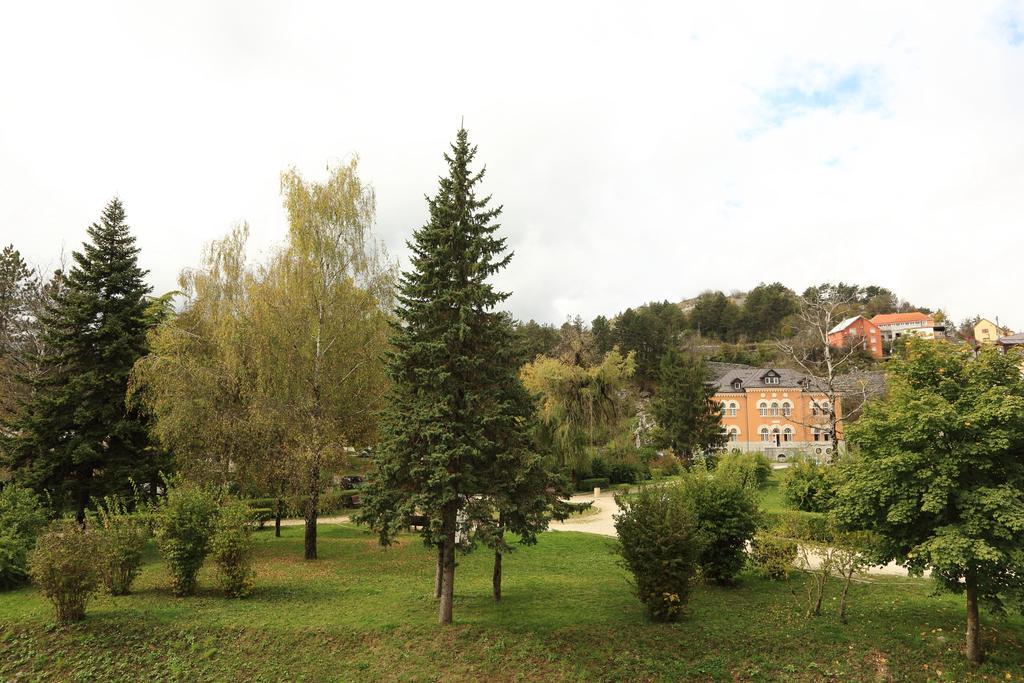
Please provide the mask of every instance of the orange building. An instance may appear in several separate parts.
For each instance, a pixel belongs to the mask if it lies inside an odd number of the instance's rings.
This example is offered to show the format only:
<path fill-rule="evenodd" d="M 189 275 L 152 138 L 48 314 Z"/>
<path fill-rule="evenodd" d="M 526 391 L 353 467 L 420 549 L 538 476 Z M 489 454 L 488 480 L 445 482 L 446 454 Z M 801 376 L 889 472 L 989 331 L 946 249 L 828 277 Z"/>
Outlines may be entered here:
<path fill-rule="evenodd" d="M 718 363 L 709 363 L 716 392 L 714 399 L 721 407 L 723 427 L 728 435 L 727 448 L 750 452 L 762 452 L 773 461 L 782 461 L 801 453 L 828 461 L 842 444 L 841 429 L 836 435 L 830 432 L 829 415 L 832 410 L 841 415 L 841 400 L 833 406 L 816 380 L 791 370 Z"/>
<path fill-rule="evenodd" d="M 882 336 L 879 327 L 874 324 L 863 316 L 854 316 L 843 321 L 830 330 L 827 337 L 829 345 L 834 347 L 847 348 L 860 347 L 867 351 L 875 358 L 881 358 L 883 354 Z"/>

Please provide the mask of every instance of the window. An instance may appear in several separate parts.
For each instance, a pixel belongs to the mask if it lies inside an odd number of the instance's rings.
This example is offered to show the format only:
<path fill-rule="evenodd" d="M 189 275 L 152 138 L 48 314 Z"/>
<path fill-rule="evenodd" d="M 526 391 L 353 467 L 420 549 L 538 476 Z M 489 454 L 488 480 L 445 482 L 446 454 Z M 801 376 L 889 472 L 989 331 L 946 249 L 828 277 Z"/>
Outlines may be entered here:
<path fill-rule="evenodd" d="M 774 384 L 776 385 L 780 383 L 780 378 L 777 376 L 772 376 L 768 375 L 770 376 L 765 376 L 764 381 L 765 384 Z"/>
<path fill-rule="evenodd" d="M 735 402 L 730 402 L 727 409 L 727 415 L 730 417 L 736 417 L 738 413 L 738 404 Z"/>
<path fill-rule="evenodd" d="M 742 386 L 742 381 L 738 379 L 736 379 L 732 382 L 732 386 L 734 390 L 740 390 Z"/>
<path fill-rule="evenodd" d="M 831 407 L 829 401 L 824 401 L 821 405 L 822 415 L 828 415 L 831 411 Z"/>
<path fill-rule="evenodd" d="M 812 416 L 817 416 L 819 413 L 819 408 L 817 403 L 813 401 L 810 403 L 811 411 Z"/>
<path fill-rule="evenodd" d="M 766 402 L 763 401 L 758 403 L 759 413 L 761 417 L 766 417 L 768 414 L 768 407 Z"/>
<path fill-rule="evenodd" d="M 813 439 L 816 443 L 817 442 L 821 440 L 821 431 L 817 428 L 812 428 Z"/>
<path fill-rule="evenodd" d="M 792 414 L 792 404 L 785 400 L 782 404 L 783 415 L 786 417 L 790 417 Z"/>
<path fill-rule="evenodd" d="M 760 432 L 761 440 L 766 443 L 770 442 L 770 438 L 769 431 L 767 427 L 761 427 Z"/>
<path fill-rule="evenodd" d="M 776 401 L 771 403 L 771 408 L 770 413 L 772 417 L 780 415 L 779 409 L 779 405 Z"/>
<path fill-rule="evenodd" d="M 792 441 L 793 437 L 793 431 L 790 427 L 786 427 L 783 431 L 783 441 L 788 443 Z"/>
<path fill-rule="evenodd" d="M 739 432 L 738 428 L 733 427 L 728 430 L 728 442 L 735 442 L 738 440 Z"/>
<path fill-rule="evenodd" d="M 822 435 L 823 437 L 823 441 L 828 442 L 832 440 L 832 435 L 830 430 L 825 430 Z"/>

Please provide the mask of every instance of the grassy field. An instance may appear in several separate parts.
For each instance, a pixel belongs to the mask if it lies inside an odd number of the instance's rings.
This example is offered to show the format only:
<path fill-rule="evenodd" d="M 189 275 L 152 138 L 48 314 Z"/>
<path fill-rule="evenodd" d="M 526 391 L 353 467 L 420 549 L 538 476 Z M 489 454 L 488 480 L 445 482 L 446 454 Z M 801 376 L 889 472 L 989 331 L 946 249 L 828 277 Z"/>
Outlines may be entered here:
<path fill-rule="evenodd" d="M 302 528 L 288 528 L 279 540 L 267 531 L 258 535 L 258 591 L 245 601 L 219 597 L 211 574 L 204 569 L 197 597 L 172 598 L 164 568 L 151 552 L 132 596 L 96 598 L 84 623 L 65 629 L 53 627 L 50 606 L 31 588 L 0 594 L 0 679 L 99 680 L 439 680 L 889 680 L 1024 680 L 1024 619 L 983 615 L 987 663 L 970 671 L 959 652 L 963 628 L 963 609 L 959 597 L 932 597 L 928 581 L 886 579 L 854 586 L 849 625 L 838 624 L 831 599 L 826 616 L 807 621 L 786 586 L 746 574 L 737 589 L 698 588 L 685 621 L 674 625 L 647 624 L 612 551 L 614 540 L 572 532 L 546 533 L 537 546 L 517 551 L 506 560 L 505 600 L 496 605 L 489 595 L 490 557 L 483 551 L 460 559 L 454 627 L 435 626 L 432 553 L 411 535 L 399 547 L 381 551 L 368 533 L 349 526 L 323 526 L 320 535 L 321 561 L 302 562 Z"/>

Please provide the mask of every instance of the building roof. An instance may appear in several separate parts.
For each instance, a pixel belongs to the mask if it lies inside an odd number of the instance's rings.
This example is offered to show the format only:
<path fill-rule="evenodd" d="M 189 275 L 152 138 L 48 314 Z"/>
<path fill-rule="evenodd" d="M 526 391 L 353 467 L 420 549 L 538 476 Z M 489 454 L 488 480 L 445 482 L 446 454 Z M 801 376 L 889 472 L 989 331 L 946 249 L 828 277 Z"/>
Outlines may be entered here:
<path fill-rule="evenodd" d="M 1004 337 L 1000 337 L 997 341 L 998 344 L 1007 345 L 1024 345 L 1024 333 L 1019 333 L 1017 334 L 1009 335 Z"/>
<path fill-rule="evenodd" d="M 880 314 L 873 317 L 870 321 L 876 325 L 884 325 L 906 323 L 919 322 L 923 323 L 926 322 L 931 323 L 933 319 L 930 315 L 915 311 L 908 313 L 898 313 Z"/>
<path fill-rule="evenodd" d="M 710 383 L 721 391 L 735 391 L 732 384 L 739 379 L 740 385 L 739 392 L 749 388 L 765 388 L 769 389 L 790 388 L 825 390 L 817 380 L 804 374 L 792 370 L 781 368 L 761 368 L 745 365 L 725 363 L 708 362 L 707 365 L 712 378 Z M 779 383 L 765 384 L 762 378 L 773 373 L 779 377 Z"/>
<path fill-rule="evenodd" d="M 851 317 L 844 320 L 831 329 L 827 334 L 834 334 L 843 331 L 859 319 L 864 317 L 859 315 L 857 316 Z"/>

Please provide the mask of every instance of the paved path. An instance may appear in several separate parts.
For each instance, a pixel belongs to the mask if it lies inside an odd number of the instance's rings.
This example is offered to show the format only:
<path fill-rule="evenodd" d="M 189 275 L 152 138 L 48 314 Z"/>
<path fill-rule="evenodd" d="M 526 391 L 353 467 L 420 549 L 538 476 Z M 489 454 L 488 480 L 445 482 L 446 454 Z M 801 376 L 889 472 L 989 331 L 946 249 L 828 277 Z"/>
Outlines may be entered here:
<path fill-rule="evenodd" d="M 619 508 L 614 499 L 614 493 L 603 491 L 597 498 L 591 494 L 574 495 L 570 500 L 574 503 L 588 502 L 593 501 L 593 506 L 598 509 L 596 514 L 585 514 L 581 516 L 571 518 L 563 522 L 552 521 L 549 528 L 554 531 L 575 531 L 611 537 L 616 537 L 613 515 L 618 514 Z M 907 569 L 893 563 L 883 566 L 877 566 L 866 569 L 866 573 L 879 575 L 900 576 L 908 576 Z M 810 559 L 815 569 L 820 561 L 820 556 L 812 555 Z"/>
<path fill-rule="evenodd" d="M 347 523 L 351 520 L 349 515 L 343 515 L 339 516 L 319 517 L 317 521 L 320 524 L 338 524 Z M 281 527 L 302 526 L 305 524 L 305 520 L 301 518 L 286 518 L 281 521 Z M 274 519 L 269 519 L 265 526 L 272 529 L 274 525 Z"/>

